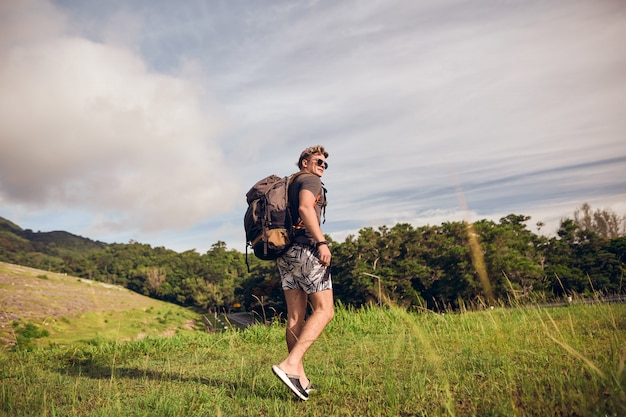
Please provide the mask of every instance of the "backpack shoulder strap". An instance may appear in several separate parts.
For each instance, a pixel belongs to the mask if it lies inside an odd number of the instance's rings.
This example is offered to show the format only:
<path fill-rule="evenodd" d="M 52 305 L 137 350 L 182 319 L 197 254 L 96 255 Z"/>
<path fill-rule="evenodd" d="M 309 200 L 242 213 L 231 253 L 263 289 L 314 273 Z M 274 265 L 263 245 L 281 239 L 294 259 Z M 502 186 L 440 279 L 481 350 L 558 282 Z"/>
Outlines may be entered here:
<path fill-rule="evenodd" d="M 288 181 L 288 185 L 291 185 L 299 175 L 303 174 L 305 173 L 301 171 L 297 171 L 299 172 L 294 173 L 290 176 Z"/>

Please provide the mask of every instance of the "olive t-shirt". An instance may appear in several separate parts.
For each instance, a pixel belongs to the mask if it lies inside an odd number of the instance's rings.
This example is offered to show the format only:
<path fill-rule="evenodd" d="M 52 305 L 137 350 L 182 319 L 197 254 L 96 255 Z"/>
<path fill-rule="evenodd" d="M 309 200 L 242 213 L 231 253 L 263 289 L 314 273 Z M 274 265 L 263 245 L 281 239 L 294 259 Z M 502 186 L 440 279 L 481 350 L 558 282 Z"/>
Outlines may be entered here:
<path fill-rule="evenodd" d="M 326 204 L 326 199 L 325 190 L 321 178 L 316 175 L 308 173 L 298 174 L 289 187 L 289 200 L 291 213 L 294 220 L 294 224 L 298 224 L 300 220 L 299 211 L 299 194 L 301 190 L 310 190 L 316 199 L 315 211 L 317 215 L 318 223 L 320 223 L 322 210 Z M 295 231 L 293 242 L 315 246 L 316 242 L 311 233 L 302 225 Z"/>

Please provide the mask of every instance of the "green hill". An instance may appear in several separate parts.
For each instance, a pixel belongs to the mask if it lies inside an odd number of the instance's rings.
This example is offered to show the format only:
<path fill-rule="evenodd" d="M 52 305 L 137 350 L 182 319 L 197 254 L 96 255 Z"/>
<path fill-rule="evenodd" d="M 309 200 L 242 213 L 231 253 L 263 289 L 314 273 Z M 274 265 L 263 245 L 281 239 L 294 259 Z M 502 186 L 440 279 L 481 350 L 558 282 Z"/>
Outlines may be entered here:
<path fill-rule="evenodd" d="M 68 263 L 71 264 L 77 260 L 103 250 L 108 246 L 104 243 L 96 241 L 63 231 L 41 232 L 35 232 L 29 229 L 24 229 L 7 219 L 0 217 L 0 261 L 44 269 L 65 272 L 71 272 L 67 268 Z"/>
<path fill-rule="evenodd" d="M 118 340 L 132 340 L 151 335 L 171 335 L 201 327 L 199 315 L 185 308 L 146 297 L 119 286 L 0 262 L 0 344 L 14 344 L 26 328 L 39 328 L 47 337 L 33 338 L 27 342 L 39 345 L 72 343 L 78 341 L 88 342 L 93 339 L 102 338 Z"/>
<path fill-rule="evenodd" d="M 0 256 L 14 252 L 18 249 L 22 251 L 31 252 L 37 252 L 48 255 L 54 256 L 64 252 L 69 252 L 75 255 L 80 254 L 85 254 L 95 250 L 99 250 L 105 248 L 106 244 L 98 241 L 94 241 L 88 238 L 75 235 L 65 231 L 35 232 L 29 229 L 24 229 L 7 219 L 0 217 Z"/>
<path fill-rule="evenodd" d="M 0 217 L 0 231 L 6 231 L 16 233 L 22 232 L 23 230 L 18 226 L 12 222 L 2 217 Z"/>
<path fill-rule="evenodd" d="M 63 231 L 41 232 L 34 232 L 30 230 L 26 230 L 21 233 L 21 236 L 27 239 L 33 244 L 35 248 L 39 248 L 43 249 L 52 244 L 58 248 L 78 252 L 89 252 L 89 251 L 101 249 L 106 246 L 105 244 L 82 237 Z"/>

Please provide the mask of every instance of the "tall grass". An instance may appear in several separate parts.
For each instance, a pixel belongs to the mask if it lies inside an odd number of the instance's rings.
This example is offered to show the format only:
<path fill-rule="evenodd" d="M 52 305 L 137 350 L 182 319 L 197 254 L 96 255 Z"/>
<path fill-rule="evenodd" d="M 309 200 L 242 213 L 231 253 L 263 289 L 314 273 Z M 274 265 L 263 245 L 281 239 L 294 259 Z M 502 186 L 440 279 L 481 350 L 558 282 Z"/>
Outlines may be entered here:
<path fill-rule="evenodd" d="M 623 368 L 626 358 L 626 305 L 594 304 L 545 309 L 529 307 L 512 309 L 498 308 L 476 312 L 466 311 L 459 314 L 411 313 L 396 307 L 372 307 L 357 311 L 339 305 L 334 319 L 306 357 L 307 374 L 320 389 L 305 403 L 295 400 L 269 369 L 286 355 L 283 324 L 254 325 L 246 330 L 209 334 L 199 332 L 164 338 L 151 337 L 123 343 L 101 340 L 61 347 L 57 345 L 27 351 L 0 352 L 0 416 L 442 416 L 626 416 L 626 375 Z"/>

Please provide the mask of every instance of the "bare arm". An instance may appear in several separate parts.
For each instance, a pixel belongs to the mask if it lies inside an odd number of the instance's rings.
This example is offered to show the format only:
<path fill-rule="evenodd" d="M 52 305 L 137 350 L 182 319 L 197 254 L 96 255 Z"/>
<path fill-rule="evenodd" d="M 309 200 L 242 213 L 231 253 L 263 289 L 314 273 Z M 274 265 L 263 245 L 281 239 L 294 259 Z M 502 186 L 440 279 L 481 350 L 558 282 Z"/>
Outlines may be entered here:
<path fill-rule="evenodd" d="M 299 194 L 299 207 L 298 209 L 300 217 L 305 227 L 312 235 L 316 242 L 321 242 L 325 240 L 324 236 L 319 223 L 315 209 L 316 198 L 312 192 L 308 190 L 301 190 Z M 330 251 L 327 245 L 320 245 L 318 248 L 320 261 L 325 265 L 330 265 L 331 255 Z"/>

